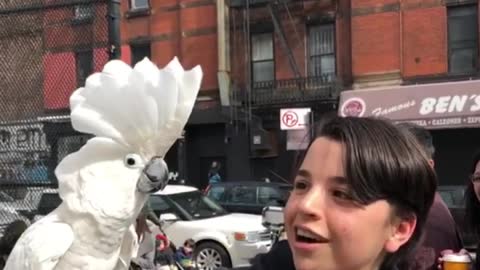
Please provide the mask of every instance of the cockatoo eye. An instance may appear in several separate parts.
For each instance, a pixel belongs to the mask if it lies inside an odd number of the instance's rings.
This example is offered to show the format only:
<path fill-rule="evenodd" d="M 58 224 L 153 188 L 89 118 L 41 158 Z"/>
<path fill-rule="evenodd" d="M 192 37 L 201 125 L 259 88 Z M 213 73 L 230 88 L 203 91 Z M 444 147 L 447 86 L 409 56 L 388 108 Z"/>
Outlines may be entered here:
<path fill-rule="evenodd" d="M 140 167 L 143 165 L 143 162 L 141 158 L 138 154 L 127 154 L 125 157 L 124 162 L 127 167 L 135 168 Z"/>

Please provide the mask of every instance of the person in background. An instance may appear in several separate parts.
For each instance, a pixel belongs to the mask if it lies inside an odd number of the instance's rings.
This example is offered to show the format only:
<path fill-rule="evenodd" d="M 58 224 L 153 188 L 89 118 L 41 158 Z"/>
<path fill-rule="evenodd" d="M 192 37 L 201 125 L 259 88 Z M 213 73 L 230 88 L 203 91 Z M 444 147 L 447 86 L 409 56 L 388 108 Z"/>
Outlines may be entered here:
<path fill-rule="evenodd" d="M 414 253 L 412 259 L 406 261 L 408 265 L 401 268 L 413 270 L 433 270 L 437 268 L 437 261 L 440 256 L 442 251 L 447 249 L 460 250 L 463 246 L 456 224 L 446 204 L 443 200 L 438 192 L 436 192 L 433 204 L 428 214 L 427 219 L 425 224 L 424 235 L 421 240 L 419 246 Z M 397 126 L 413 134 L 428 157 L 430 165 L 434 168 L 434 159 L 435 149 L 430 132 L 424 128 L 412 123 L 402 123 Z"/>
<path fill-rule="evenodd" d="M 478 240 L 480 237 L 480 150 L 474 155 L 471 170 L 471 174 L 467 183 L 465 194 L 465 218 L 466 224 L 469 230 L 476 235 Z M 477 245 L 475 260 L 473 262 L 473 270 L 480 270 L 480 242 Z M 468 251 L 464 249 L 460 250 L 443 250 L 442 255 L 454 253 L 464 254 L 468 254 Z M 442 258 L 440 258 L 438 267 L 440 270 L 442 262 Z"/>
<path fill-rule="evenodd" d="M 466 219 L 467 224 L 473 233 L 474 232 L 477 236 L 477 238 L 480 238 L 480 152 L 479 150 L 473 159 L 470 179 L 469 179 L 465 193 L 465 197 L 466 207 L 465 211 Z M 480 243 L 477 244 L 476 257 L 477 258 L 474 264 L 474 269 L 476 270 L 480 269 Z"/>
<path fill-rule="evenodd" d="M 211 184 L 219 183 L 222 180 L 220 175 L 219 172 L 221 166 L 219 162 L 215 161 L 213 161 L 209 170 L 208 175 L 208 183 Z"/>
<path fill-rule="evenodd" d="M 172 270 L 176 269 L 175 260 L 174 255 L 175 257 L 175 255 L 170 242 L 166 236 L 162 234 L 158 234 L 156 235 L 156 239 L 157 247 L 155 257 L 155 262 L 156 270 Z"/>
<path fill-rule="evenodd" d="M 139 247 L 136 258 L 132 259 L 131 268 L 135 269 L 148 270 L 154 270 L 155 268 L 154 262 L 156 249 L 155 244 L 155 238 L 152 232 L 150 227 L 154 225 L 147 220 L 145 215 L 141 214 L 137 217 L 135 227 L 138 239 Z"/>
<path fill-rule="evenodd" d="M 187 239 L 182 247 L 179 247 L 175 253 L 175 260 L 180 263 L 180 265 L 186 269 L 193 269 L 193 251 L 195 247 L 195 241 L 192 239 Z"/>

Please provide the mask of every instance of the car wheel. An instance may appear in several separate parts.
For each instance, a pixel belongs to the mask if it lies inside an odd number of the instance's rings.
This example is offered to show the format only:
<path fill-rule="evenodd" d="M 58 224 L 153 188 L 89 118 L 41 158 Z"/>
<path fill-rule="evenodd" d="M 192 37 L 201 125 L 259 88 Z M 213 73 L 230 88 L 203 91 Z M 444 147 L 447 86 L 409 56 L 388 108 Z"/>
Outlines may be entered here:
<path fill-rule="evenodd" d="M 212 270 L 216 269 L 220 267 L 231 267 L 230 259 L 227 252 L 221 245 L 211 242 L 206 242 L 199 245 L 195 248 L 194 256 L 196 265 L 198 270 Z"/>

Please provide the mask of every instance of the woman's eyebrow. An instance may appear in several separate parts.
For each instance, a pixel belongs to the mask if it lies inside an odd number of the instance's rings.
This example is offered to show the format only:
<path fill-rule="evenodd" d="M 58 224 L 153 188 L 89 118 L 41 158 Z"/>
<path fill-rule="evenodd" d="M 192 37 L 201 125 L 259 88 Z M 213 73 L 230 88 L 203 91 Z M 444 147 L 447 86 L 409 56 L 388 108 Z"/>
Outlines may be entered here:
<path fill-rule="evenodd" d="M 349 184 L 346 178 L 342 176 L 332 176 L 328 178 L 332 179 L 330 180 L 336 184 L 343 185 L 347 185 Z"/>
<path fill-rule="evenodd" d="M 300 169 L 297 174 L 299 176 L 305 177 L 306 178 L 311 179 L 311 174 L 308 170 L 302 169 Z"/>

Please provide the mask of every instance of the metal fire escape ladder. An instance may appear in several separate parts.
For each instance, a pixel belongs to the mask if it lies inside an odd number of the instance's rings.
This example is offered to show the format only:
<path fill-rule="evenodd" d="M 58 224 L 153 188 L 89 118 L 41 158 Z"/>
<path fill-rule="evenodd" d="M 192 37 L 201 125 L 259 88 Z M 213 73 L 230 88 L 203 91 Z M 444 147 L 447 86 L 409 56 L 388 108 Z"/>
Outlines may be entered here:
<path fill-rule="evenodd" d="M 300 78 L 301 74 L 297 65 L 292 51 L 287 42 L 285 34 L 282 27 L 280 23 L 278 8 L 278 4 L 276 0 L 273 2 L 269 3 L 267 7 L 272 19 L 272 21 L 274 25 L 275 30 L 279 38 L 281 44 L 287 55 L 288 60 L 291 68 L 296 78 Z"/>

